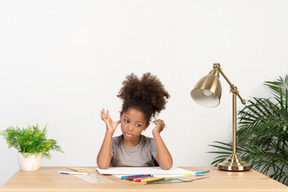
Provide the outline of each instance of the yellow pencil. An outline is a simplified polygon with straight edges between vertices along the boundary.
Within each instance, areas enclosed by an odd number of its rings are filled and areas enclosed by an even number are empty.
[[[151,183],[157,181],[165,180],[165,178],[157,177],[155,178],[145,179],[141,180],[141,183]]]

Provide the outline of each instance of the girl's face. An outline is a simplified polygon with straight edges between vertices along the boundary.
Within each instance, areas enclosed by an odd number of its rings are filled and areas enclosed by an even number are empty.
[[[147,128],[149,124],[146,123],[146,120],[144,114],[140,111],[136,109],[132,108],[130,108],[120,116],[121,124],[121,129],[124,137],[123,138],[124,141],[139,142],[140,140],[140,134]]]

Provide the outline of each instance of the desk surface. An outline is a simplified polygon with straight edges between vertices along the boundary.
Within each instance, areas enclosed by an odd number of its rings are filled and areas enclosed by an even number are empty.
[[[233,192],[237,191],[254,192],[258,191],[265,192],[288,192],[288,187],[262,174],[252,170],[245,172],[229,172],[217,170],[217,168],[211,167],[183,167],[186,169],[193,171],[210,170],[209,177],[207,178],[186,183],[144,185],[139,183],[127,181],[120,181],[116,183],[97,183],[93,184],[78,178],[72,175],[65,175],[57,173],[60,170],[69,170],[62,167],[42,167],[37,171],[29,172],[20,170],[13,176],[0,188],[0,192],[27,191],[45,191],[60,192],[69,191],[74,192],[79,191],[83,192],[87,191],[91,192],[93,191],[97,192],[102,191],[132,192],[139,191],[160,192],[168,191],[170,192],[175,191],[179,192],[184,191],[189,191],[212,192],[210,191]]]

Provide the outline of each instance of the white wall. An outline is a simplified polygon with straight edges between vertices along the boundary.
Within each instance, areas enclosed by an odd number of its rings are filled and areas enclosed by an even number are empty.
[[[99,113],[102,107],[109,108],[113,119],[118,119],[121,102],[116,96],[126,75],[133,72],[139,76],[146,72],[151,72],[159,77],[171,95],[166,109],[158,116],[166,121],[167,127],[162,135],[173,156],[176,166],[209,166],[215,156],[207,153],[213,149],[207,145],[216,140],[231,141],[232,102],[228,84],[222,79],[223,94],[221,104],[216,108],[204,108],[195,103],[189,95],[196,82],[211,70],[214,62],[220,62],[224,72],[238,88],[243,98],[248,99],[252,96],[267,97],[271,95],[262,83],[267,80],[273,80],[288,73],[288,35],[287,17],[288,1],[284,0],[161,0],[94,0],[74,0],[24,1],[0,0],[0,131],[10,126],[26,127],[30,124],[38,123],[43,128],[48,122],[48,136],[59,141],[65,153],[52,152],[52,161],[46,160],[42,162],[42,166],[96,166],[95,159],[101,144],[105,129],[104,123],[99,119]],[[9,149],[3,138],[0,138],[0,186],[19,169],[15,149]],[[151,136],[152,127],[143,134]],[[238,101],[238,109],[242,107]],[[120,134],[119,129],[115,134]]]

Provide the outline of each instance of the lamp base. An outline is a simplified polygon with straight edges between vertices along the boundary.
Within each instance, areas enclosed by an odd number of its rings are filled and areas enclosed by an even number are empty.
[[[237,154],[233,154],[223,162],[219,164],[218,165],[218,169],[225,171],[231,171],[236,172],[247,171],[251,169],[251,164],[247,163],[244,161],[242,161],[240,157],[239,158]]]

